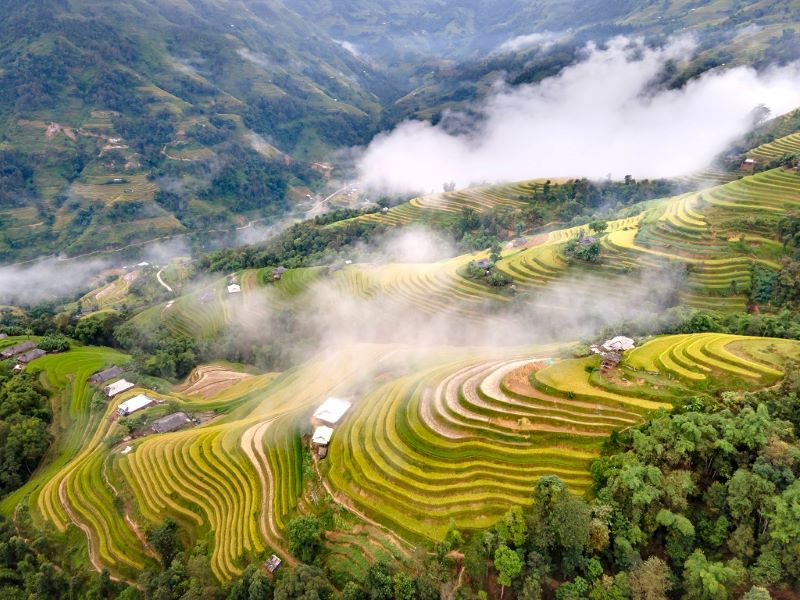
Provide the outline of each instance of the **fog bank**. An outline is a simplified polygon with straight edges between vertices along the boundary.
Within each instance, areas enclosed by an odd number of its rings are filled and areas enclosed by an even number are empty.
[[[774,117],[800,106],[800,69],[797,64],[759,72],[747,66],[709,72],[676,90],[653,85],[670,62],[681,62],[691,57],[695,46],[689,38],[673,39],[663,48],[649,49],[639,40],[616,38],[605,48],[587,45],[582,61],[539,83],[514,87],[500,86],[484,101],[470,110],[470,114],[447,113],[438,125],[410,120],[373,139],[356,165],[363,184],[395,193],[439,191],[444,181],[455,181],[460,188],[475,182],[498,182],[543,177],[622,177],[629,174],[640,178],[678,176],[699,170],[754,125],[754,110],[764,104]]]

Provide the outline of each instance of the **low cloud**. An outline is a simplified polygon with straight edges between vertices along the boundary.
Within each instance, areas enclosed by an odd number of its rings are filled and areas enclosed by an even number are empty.
[[[265,69],[269,69],[274,66],[268,57],[262,53],[252,51],[246,48],[239,48],[236,52],[240,57],[249,62]]]
[[[500,45],[497,50],[498,53],[514,52],[536,48],[540,50],[545,50],[551,47],[563,37],[563,34],[551,32],[536,33],[518,36],[511,39]]]
[[[662,314],[666,307],[673,305],[684,280],[681,272],[666,266],[620,277],[611,283],[607,275],[566,276],[546,287],[527,290],[521,289],[509,302],[471,297],[458,289],[456,275],[449,264],[432,266],[428,263],[453,254],[453,247],[436,236],[417,230],[385,238],[373,251],[372,261],[320,273],[303,292],[287,298],[270,285],[250,291],[233,299],[228,311],[230,329],[225,344],[238,347],[243,356],[253,352],[253,348],[271,344],[295,364],[325,349],[335,349],[357,343],[403,344],[418,348],[454,345],[490,347],[526,345],[573,340],[595,335],[598,330],[620,322]]]
[[[0,304],[23,305],[30,305],[59,298],[67,298],[87,289],[91,280],[108,266],[108,262],[103,259],[75,261],[64,261],[53,258],[49,258],[28,264],[0,267]]]
[[[333,40],[348,52],[354,56],[358,58],[364,58],[363,52],[354,43],[344,40]]]
[[[638,177],[665,177],[682,175],[704,168],[711,160],[754,125],[754,110],[763,104],[776,116],[800,106],[800,69],[797,64],[758,72],[747,66],[709,72],[678,89],[666,89],[655,84],[670,61],[682,62],[692,56],[694,44],[686,38],[674,39],[662,48],[647,48],[642,41],[616,37],[604,49],[588,44],[582,61],[541,82],[514,87],[502,86],[467,113],[449,113],[435,126],[427,122],[409,121],[373,139],[356,165],[363,184],[393,193],[441,190],[442,182],[454,180],[460,188],[474,182],[496,182],[542,177],[621,177],[628,174]]]

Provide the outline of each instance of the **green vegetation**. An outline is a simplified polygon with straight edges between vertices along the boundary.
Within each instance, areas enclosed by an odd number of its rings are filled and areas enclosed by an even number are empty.
[[[1,373],[0,378],[0,466],[0,497],[19,487],[37,466],[53,440],[48,428],[52,416],[46,391],[39,383],[34,375],[25,373],[12,377],[7,373]]]
[[[420,600],[493,598],[534,599],[790,598],[800,589],[800,446],[800,194],[798,113],[762,124],[716,166],[683,180],[533,180],[455,190],[342,208],[290,226],[261,245],[219,249],[195,258],[104,272],[95,289],[61,303],[0,308],[0,350],[32,338],[48,354],[16,369],[14,358],[0,365],[0,595],[11,598],[102,598],[178,600]],[[439,30],[446,53],[456,57],[475,22],[493,35],[493,47],[523,27],[546,24],[554,32],[570,10],[548,0],[487,22],[495,3],[431,11],[409,4],[249,2],[246,11],[228,0],[45,3],[13,1],[0,34],[11,41],[0,61],[0,178],[0,260],[24,259],[48,251],[77,254],[192,233],[219,232],[309,209],[316,189],[341,175],[319,160],[336,147],[360,144],[408,114],[438,120],[439,112],[485,93],[487,79],[504,70],[513,83],[538,81],[577,59],[577,45],[622,31],[657,39],[684,28],[702,34],[699,57],[686,67],[671,64],[658,83],[678,88],[690,77],[720,64],[787,62],[797,44],[798,8],[772,2],[624,3],[593,0],[550,52],[523,51],[466,64],[399,65],[389,78],[376,74],[385,40],[373,28],[380,18],[417,45]],[[452,243],[453,253],[428,262],[382,255],[383,241],[402,238],[408,226],[423,227]],[[313,439],[313,411],[331,395],[352,401],[323,450]],[[110,398],[89,378],[113,364],[135,387]],[[634,336],[636,348],[597,355],[587,345],[620,334]],[[117,407],[142,393],[154,402],[123,417]],[[609,335],[567,345],[562,341],[602,325]],[[363,60],[327,35],[377,50]],[[557,331],[559,344],[531,346],[540,328]],[[602,313],[617,305],[638,309],[626,323]]]
[[[778,597],[796,585],[796,529],[785,517],[796,508],[797,378],[793,366],[781,386],[752,394],[727,392],[710,402],[695,398],[671,413],[659,412],[647,423],[614,436],[592,467],[593,489],[586,499],[573,496],[558,476],[542,476],[533,487],[527,502],[510,510],[489,530],[465,538],[451,526],[436,561],[446,569],[454,567],[450,547],[461,548],[468,588],[481,590],[510,587],[519,598],[652,598],[679,597],[723,599],[733,597],[757,598]],[[380,594],[386,577],[371,576],[364,580],[365,593]],[[415,598],[426,598],[419,580]]]

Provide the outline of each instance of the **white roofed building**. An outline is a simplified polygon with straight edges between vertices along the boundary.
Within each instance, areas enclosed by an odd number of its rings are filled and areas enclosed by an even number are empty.
[[[234,283],[231,284],[227,286],[227,290],[229,294],[236,294],[241,292],[241,288],[238,284]]]
[[[317,409],[312,416],[312,420],[321,422],[330,425],[336,425],[352,405],[349,401],[334,397],[330,397],[321,405]]]
[[[314,431],[312,438],[312,444],[317,445],[327,446],[330,442],[334,430],[327,426],[318,426]]]
[[[109,398],[111,398],[125,391],[132,389],[136,385],[124,379],[121,379],[105,387],[104,390],[105,395]]]
[[[144,394],[140,394],[121,403],[117,409],[118,414],[123,417],[150,406],[155,403],[156,400]]]
[[[616,336],[604,342],[602,346],[605,350],[611,351],[613,350],[622,352],[634,348],[635,346],[634,340],[625,336]]]

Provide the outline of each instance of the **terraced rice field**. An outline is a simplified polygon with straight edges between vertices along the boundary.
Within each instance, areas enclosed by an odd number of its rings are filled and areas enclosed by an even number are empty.
[[[27,484],[3,500],[0,509],[6,515],[12,514],[17,503],[27,503],[37,524],[48,523],[63,532],[71,524],[76,524],[87,536],[91,562],[99,568],[102,564],[119,572],[140,570],[148,559],[137,539],[115,507],[113,495],[102,480],[102,470],[105,453],[102,441],[109,429],[109,417],[114,410],[116,402],[101,411],[93,411],[90,405],[94,389],[86,382],[91,373],[113,364],[124,364],[128,358],[113,350],[101,348],[76,348],[66,353],[42,357],[31,363],[29,369],[41,369],[43,383],[55,392],[54,401],[55,428],[59,433],[56,444],[51,451],[52,459],[36,472]]]
[[[333,574],[334,582],[337,576],[347,580],[352,578],[362,581],[372,563],[383,561],[389,564],[398,562],[402,563],[407,561],[409,557],[409,550],[398,540],[393,538],[377,527],[359,524],[350,529],[327,532],[326,537],[326,545],[328,552],[326,559],[326,565]]]
[[[111,203],[117,201],[142,200],[152,200],[157,189],[156,185],[148,181],[144,174],[102,174],[104,175],[91,176],[73,184],[71,191],[80,196],[92,200],[96,200]],[[123,179],[122,183],[113,183],[114,179]]]
[[[597,296],[624,300],[630,288],[639,284],[644,274],[671,276],[682,268],[687,272],[678,297],[687,306],[734,312],[746,308],[754,263],[776,269],[783,248],[773,237],[778,218],[800,205],[800,174],[778,168],[700,191],[646,203],[638,214],[608,222],[608,229],[597,237],[602,248],[599,263],[588,265],[566,258],[564,244],[590,232],[583,225],[528,237],[522,246],[508,245],[496,267],[513,280],[514,290],[492,288],[485,282],[466,278],[467,263],[488,256],[482,252],[424,264],[354,264],[335,270],[318,267],[289,270],[278,283],[271,280],[271,268],[240,273],[247,309],[264,312],[302,309],[314,295],[307,292],[329,284],[345,297],[373,301],[389,307],[399,306],[426,315],[451,314],[474,323],[514,305],[510,300],[521,294],[547,304],[550,297],[540,295],[558,282],[585,281],[586,275],[594,275],[591,285],[575,285],[574,298],[588,301]],[[214,288],[216,299],[198,304],[196,294],[191,301],[182,298],[160,312],[160,318],[176,332],[210,334],[229,321],[238,305]],[[410,212],[435,210],[444,215],[474,203],[484,207],[518,203],[538,182],[465,192],[471,199],[454,192],[417,199],[396,209],[408,212],[408,222],[422,218]]]
[[[788,154],[796,154],[800,153],[800,132],[796,132],[776,139],[771,142],[763,144],[748,152],[748,157],[755,159],[763,163],[767,163]]]
[[[497,186],[468,188],[463,190],[425,195],[391,208],[387,211],[358,217],[361,220],[395,226],[406,225],[416,222],[428,222],[445,219],[460,214],[464,208],[470,208],[479,213],[505,207],[511,209],[520,209],[525,207],[524,199],[532,196],[535,190],[543,188],[544,180],[534,180]]]
[[[224,580],[240,572],[244,564],[236,560],[258,556],[265,548],[256,519],[260,498],[258,480],[252,466],[238,445],[239,430],[219,426],[175,432],[167,437],[152,436],[136,446],[136,451],[119,460],[121,470],[136,497],[138,512],[150,523],[160,523],[166,511],[173,513],[188,527],[208,527],[212,532],[214,542],[211,557],[211,568],[217,577]]]
[[[703,334],[656,338],[626,354],[622,366],[607,376],[597,373],[598,357],[558,360],[555,349],[411,349],[398,345],[367,345],[342,348],[282,374],[245,375],[220,367],[205,367],[166,397],[183,410],[220,413],[204,425],[166,434],[147,434],[130,442],[133,451],[125,455],[110,440],[119,430],[113,411],[126,394],[98,410],[90,407],[94,390],[85,383],[90,373],[127,358],[108,349],[81,348],[35,361],[47,386],[56,390],[56,422],[61,434],[52,457],[25,487],[0,503],[0,510],[9,515],[20,500],[29,506],[35,524],[65,532],[77,526],[85,536],[91,563],[129,579],[157,558],[142,542],[141,532],[171,515],[194,541],[207,541],[213,573],[221,581],[233,577],[249,562],[275,552],[290,561],[283,536],[287,521],[308,509],[308,415],[329,395],[349,396],[355,404],[335,431],[327,459],[319,465],[327,491],[350,512],[353,528],[339,528],[327,538],[330,565],[336,572],[361,573],[379,556],[400,560],[409,549],[386,533],[392,530],[411,543],[440,539],[453,520],[464,530],[488,527],[512,506],[525,504],[538,476],[558,474],[576,494],[584,492],[590,483],[588,468],[608,434],[641,423],[647,414],[684,398],[729,389],[752,390],[772,385],[781,377],[783,360],[800,358],[800,343],[782,340]],[[642,272],[683,265],[688,272],[681,298],[686,305],[735,310],[744,306],[753,263],[776,266],[770,222],[800,205],[800,174],[777,169],[707,189],[649,203],[639,214],[612,222],[599,239],[602,255],[598,265],[582,266],[564,256],[566,243],[587,233],[586,227],[573,227],[531,237],[521,247],[508,246],[496,267],[513,278],[517,293],[537,295],[559,281],[593,272],[600,277],[587,293],[624,301],[626,283]],[[335,270],[319,267],[291,270],[273,282],[270,269],[239,272],[242,294],[227,295],[224,280],[139,314],[134,321],[145,328],[162,322],[175,333],[210,339],[241,310],[304,310],[324,285],[347,298],[409,308],[426,315],[453,315],[469,325],[510,304],[513,296],[465,277],[466,265],[487,253],[476,253],[428,264],[351,264]],[[373,218],[407,213],[409,220],[448,215],[467,205],[479,210],[516,203],[533,189],[521,187],[425,197]]]
[[[511,506],[524,504],[537,477],[557,473],[576,494],[589,486],[588,466],[609,433],[640,423],[649,411],[670,405],[674,400],[720,388],[758,389],[778,380],[783,359],[800,357],[800,344],[791,341],[704,334],[658,338],[628,353],[622,368],[609,379],[591,370],[599,358],[552,360],[554,349],[500,350],[411,349],[398,346],[363,345],[325,354],[282,375],[238,376],[204,395],[203,379],[221,369],[202,369],[170,397],[182,410],[226,409],[225,414],[201,426],[164,434],[147,434],[128,443],[134,451],[121,455],[121,447],[105,443],[117,429],[114,412],[121,399],[142,390],[132,390],[97,410],[90,407],[93,390],[85,379],[98,369],[127,359],[112,350],[85,347],[35,361],[46,384],[59,393],[57,420],[63,431],[52,459],[27,484],[0,505],[9,516],[18,502],[26,501],[36,523],[64,531],[75,526],[86,536],[89,559],[97,568],[107,567],[117,576],[131,578],[157,558],[142,542],[142,531],[171,515],[193,539],[208,541],[212,571],[221,581],[233,577],[249,562],[275,552],[289,559],[282,533],[290,517],[305,509],[308,416],[329,394],[352,397],[355,405],[336,428],[327,459],[320,465],[326,488],[352,513],[346,521],[353,525],[335,530],[328,539],[332,569],[355,574],[380,557],[403,561],[411,550],[393,532],[413,543],[441,538],[453,518],[461,529],[489,526]]]
[[[360,398],[334,437],[324,470],[332,485],[369,516],[412,539],[441,539],[453,518],[461,529],[488,527],[512,505],[526,503],[537,476],[558,474],[574,492],[581,493],[589,484],[588,465],[609,433],[641,422],[649,411],[669,407],[673,401],[732,381],[746,389],[769,385],[782,375],[777,364],[785,357],[799,355],[800,343],[783,341],[770,346],[771,363],[761,354],[773,340],[711,334],[658,338],[632,352],[621,372],[610,380],[585,369],[598,363],[597,357],[554,362],[534,354],[497,358],[464,360],[401,377],[379,386]]]

